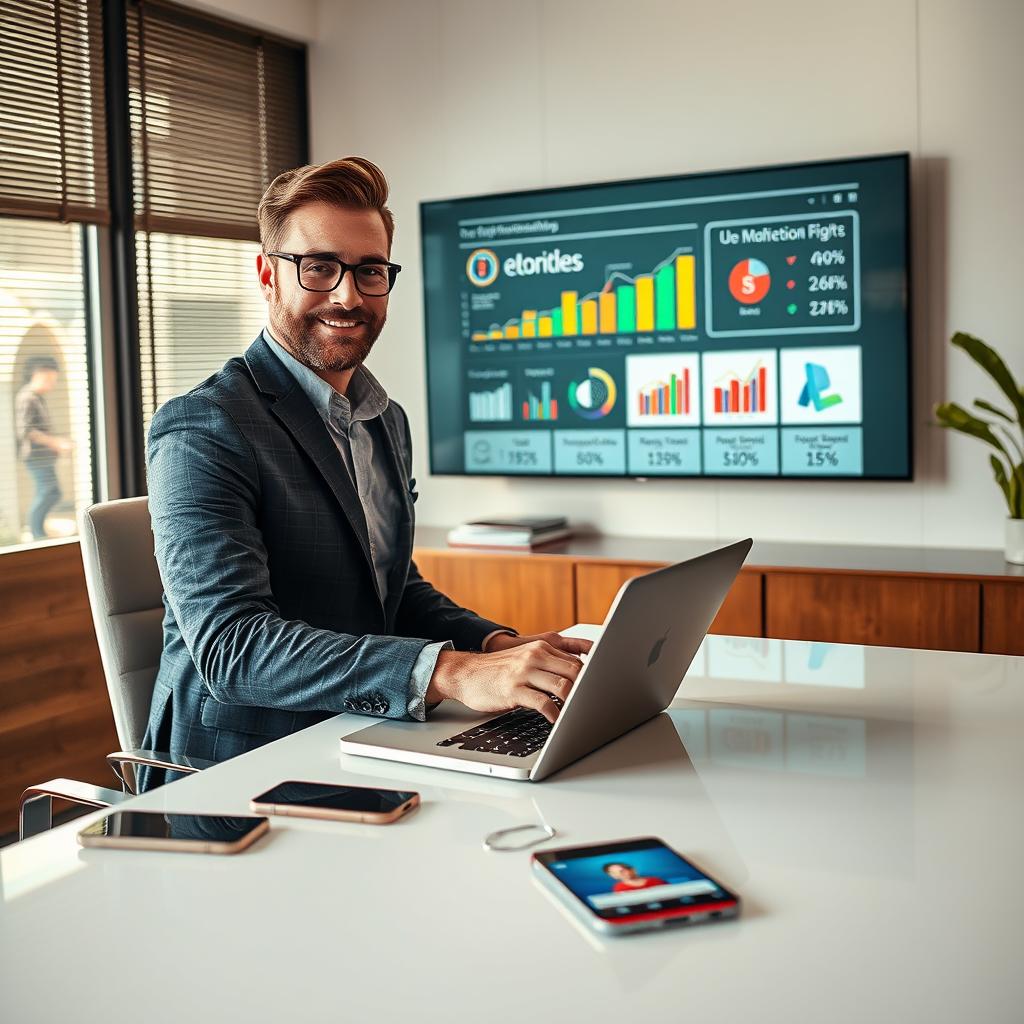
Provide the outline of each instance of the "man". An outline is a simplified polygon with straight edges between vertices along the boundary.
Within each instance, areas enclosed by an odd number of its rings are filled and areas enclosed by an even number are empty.
[[[386,180],[377,166],[359,157],[280,174],[264,195],[258,211],[262,249],[255,266],[268,309],[268,327],[247,351],[192,391],[166,403],[152,420],[148,451],[150,506],[159,566],[165,590],[164,647],[144,746],[221,761],[342,711],[423,720],[432,704],[449,697],[485,713],[526,705],[554,720],[590,644],[549,633],[526,638],[454,604],[422,578],[412,562],[414,486],[408,419],[363,364],[385,323],[389,293],[401,268],[389,262],[393,230]]]
[[[24,386],[17,393],[15,401],[16,435],[19,454],[34,482],[34,496],[29,513],[29,524],[33,540],[46,540],[45,520],[49,512],[60,500],[62,495],[57,477],[55,465],[59,455],[71,451],[74,445],[67,439],[54,435],[45,395],[54,390],[59,372],[58,363],[52,356],[31,356],[26,362]]]

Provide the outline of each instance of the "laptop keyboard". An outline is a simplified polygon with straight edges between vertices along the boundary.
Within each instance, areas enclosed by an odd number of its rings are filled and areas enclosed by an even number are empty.
[[[457,746],[464,750],[500,754],[516,757],[526,757],[540,750],[549,736],[552,726],[541,713],[533,709],[517,708],[468,730],[439,741],[437,747]]]

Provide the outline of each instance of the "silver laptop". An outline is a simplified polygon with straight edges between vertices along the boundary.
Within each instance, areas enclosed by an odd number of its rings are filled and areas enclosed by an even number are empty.
[[[554,725],[532,709],[516,709],[498,715],[478,713],[454,701],[444,701],[425,722],[386,721],[345,736],[339,742],[344,753],[518,780],[539,781],[627,732],[667,708],[753,543],[748,539],[628,581],[620,589],[606,617],[602,635],[594,645]]]

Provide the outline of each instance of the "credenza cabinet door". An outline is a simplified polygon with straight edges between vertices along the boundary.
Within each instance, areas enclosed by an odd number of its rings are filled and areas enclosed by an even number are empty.
[[[984,582],[982,586],[982,652],[987,653],[1013,655],[1024,655],[1024,586],[1020,583],[1005,584]]]
[[[978,652],[980,648],[980,610],[981,586],[979,582],[841,573],[799,573],[767,572],[765,588],[766,614],[766,635],[773,638]]]

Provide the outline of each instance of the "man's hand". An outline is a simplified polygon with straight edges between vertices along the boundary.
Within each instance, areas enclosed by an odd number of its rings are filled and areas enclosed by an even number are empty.
[[[516,707],[528,707],[539,711],[551,722],[555,721],[560,706],[552,697],[564,702],[583,665],[578,655],[590,650],[592,642],[584,639],[566,638],[553,632],[532,636],[494,635],[485,654],[445,651],[440,653],[426,693],[427,703],[450,697],[480,712],[500,712]]]

